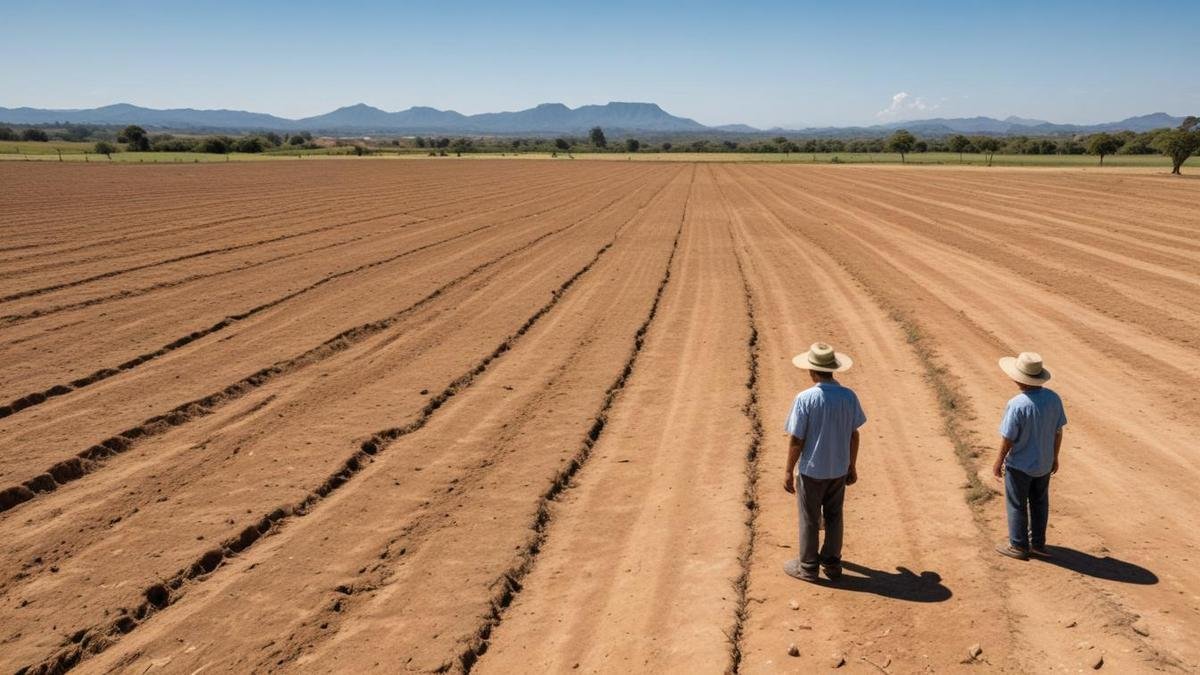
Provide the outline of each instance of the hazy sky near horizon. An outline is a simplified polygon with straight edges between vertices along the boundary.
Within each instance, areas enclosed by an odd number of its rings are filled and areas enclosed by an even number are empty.
[[[612,100],[656,102],[668,111],[707,124],[746,123],[761,127],[865,124],[917,118],[1015,115],[1059,122],[1097,123],[1158,111],[1200,114],[1200,70],[1195,59],[1200,3],[1171,1],[1138,3],[1105,1],[753,2],[386,2],[377,0],[214,2],[47,0],[11,4],[2,11],[9,28],[0,43],[0,106],[78,108],[125,102],[151,107],[235,108],[296,118],[362,102],[391,111],[419,104],[471,113],[523,109],[547,101],[575,106]]]

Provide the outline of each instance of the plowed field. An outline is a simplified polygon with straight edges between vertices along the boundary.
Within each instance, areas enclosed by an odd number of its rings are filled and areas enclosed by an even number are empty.
[[[1197,671],[1200,654],[1200,183],[1140,172],[585,162],[384,162],[360,161],[171,167],[0,164],[0,670],[8,672],[725,672],[1079,671]],[[789,360],[820,339],[856,357],[842,381],[857,391],[867,413],[856,485],[847,489],[846,578],[806,585],[781,571],[796,550],[796,502],[783,489],[788,404],[809,381]],[[1001,410],[1015,390],[995,361],[1024,349],[1042,352],[1071,419],[1052,492],[1051,561],[1014,562],[992,550],[1005,536],[1003,504],[989,475]]]

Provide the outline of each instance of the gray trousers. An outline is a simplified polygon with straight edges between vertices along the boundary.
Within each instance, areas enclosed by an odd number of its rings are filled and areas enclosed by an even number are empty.
[[[816,572],[820,565],[840,568],[843,537],[843,505],[845,493],[845,477],[830,479],[817,479],[800,474],[796,487],[799,515],[799,559],[801,568],[810,572]],[[824,517],[825,533],[823,545],[818,550],[818,538],[822,513]]]

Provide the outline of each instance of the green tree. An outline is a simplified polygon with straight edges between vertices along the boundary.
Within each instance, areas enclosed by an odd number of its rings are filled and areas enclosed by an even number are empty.
[[[971,145],[971,141],[965,136],[961,134],[957,134],[949,139],[949,146],[952,152],[959,153],[960,163],[962,163],[962,153]]]
[[[916,139],[911,133],[904,129],[898,129],[889,138],[886,146],[889,151],[899,153],[903,164],[906,162],[905,155],[912,151],[916,143]]]
[[[601,127],[595,126],[589,132],[589,137],[592,144],[597,147],[602,148],[608,147],[605,135]]]
[[[107,156],[111,159],[111,154],[118,152],[118,148],[113,144],[106,141],[100,141],[94,144],[94,152],[98,154],[103,154]]]
[[[239,139],[235,146],[235,151],[245,153],[259,153],[263,152],[265,144],[263,139],[257,136],[250,136]]]
[[[1088,139],[1087,144],[1087,150],[1089,154],[1099,155],[1099,165],[1103,167],[1103,161],[1105,156],[1115,153],[1123,144],[1120,138],[1104,132],[1091,135]]]
[[[306,141],[304,137],[300,135],[291,135],[288,140],[288,144],[292,146],[299,146],[304,145]]]
[[[10,141],[17,140],[18,136],[10,127],[0,127],[0,140],[6,141]]]
[[[999,140],[993,137],[986,136],[982,136],[974,139],[972,143],[980,152],[984,154],[987,166],[991,166],[995,152],[999,149],[1001,144]]]
[[[639,139],[629,138],[625,140],[625,145],[627,152],[633,153],[638,151],[641,145]]]
[[[1196,127],[1200,120],[1193,116],[1189,116],[1179,128],[1165,131],[1158,134],[1154,141],[1155,147],[1163,153],[1171,158],[1173,166],[1171,174],[1176,175],[1181,175],[1181,168],[1185,161],[1200,149],[1200,128]]]
[[[570,143],[565,139],[560,137],[555,139],[554,144],[557,149],[565,151],[570,149]]]
[[[40,129],[34,128],[28,128],[23,131],[20,138],[25,141],[38,142],[47,142],[49,138],[46,132]]]
[[[263,138],[272,146],[279,146],[283,144],[283,140],[281,136],[277,133],[273,132],[267,132]]]
[[[661,145],[662,151],[667,152],[669,152],[673,146],[672,147],[672,143],[668,142],[663,142]]]
[[[196,146],[196,150],[200,152],[215,154],[227,154],[230,150],[230,144],[229,139],[219,136],[210,136],[200,141]]]
[[[118,140],[127,143],[127,148],[132,151],[148,151],[150,148],[150,141],[145,129],[137,125],[128,125],[120,134]]]

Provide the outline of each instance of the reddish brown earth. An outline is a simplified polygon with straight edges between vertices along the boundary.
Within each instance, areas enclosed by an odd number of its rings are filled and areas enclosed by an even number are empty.
[[[363,161],[168,167],[0,164],[0,669],[9,672],[465,671],[500,672],[796,672],[1069,671],[1178,671],[1200,670],[1200,468],[1195,445],[1200,420],[1200,183],[1137,172],[574,162],[401,162]],[[807,380],[789,358],[821,338],[856,357],[844,378],[867,408],[858,483],[848,490],[845,580],[807,585],[781,573],[796,547],[794,499],[782,490],[787,405]],[[1039,350],[1053,370],[1071,420],[1052,493],[1051,562],[1012,562],[991,550],[1004,536],[1002,504],[988,475],[1000,410],[1014,389],[994,365],[1001,354]]]

